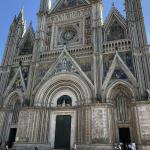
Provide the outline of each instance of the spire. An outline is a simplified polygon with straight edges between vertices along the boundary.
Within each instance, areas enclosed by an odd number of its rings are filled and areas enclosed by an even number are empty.
[[[103,3],[104,2],[100,1],[100,15],[101,25],[103,25]]]
[[[24,17],[24,11],[22,7],[17,18],[17,23],[18,27],[19,27],[23,29],[23,35],[26,30],[26,21]]]
[[[32,21],[30,21],[29,28],[32,32],[33,31],[34,34],[33,24],[32,26]]]
[[[115,7],[115,4],[113,0],[112,5],[112,7]]]
[[[39,13],[44,13],[49,11],[51,7],[51,0],[41,0],[40,5]]]
[[[150,78],[149,74],[150,70],[149,52],[148,54],[149,49],[146,48],[147,42],[147,38],[145,28],[143,15],[141,3],[141,0],[125,0],[126,16],[127,16],[128,26],[128,31],[130,39],[131,39],[132,45],[133,57],[134,71],[137,78],[138,83],[139,87],[139,92],[141,96],[140,98],[141,100],[144,94],[145,94],[145,90],[148,89],[150,89]]]
[[[22,7],[19,13],[18,18],[19,19],[23,20],[24,18],[24,11]]]
[[[33,28],[32,23],[32,21],[30,21],[29,28]]]
[[[135,27],[134,26],[134,31],[138,32],[137,33],[137,36],[140,36],[136,38],[138,39],[135,42],[136,45],[138,42],[139,47],[140,47],[147,44],[147,39],[146,35],[144,22],[142,8],[141,4],[141,0],[125,0],[126,11],[127,21],[128,19],[128,24],[131,25],[131,27],[128,29],[131,29],[133,23],[134,23]],[[138,45],[134,46],[137,47],[137,46]],[[136,26],[136,31],[135,29]]]
[[[21,25],[25,25],[25,21],[26,22],[24,18],[24,12],[23,8],[22,8],[19,13],[18,18],[17,16],[18,24]]]
[[[16,26],[17,19],[16,15],[15,15],[11,25],[10,27],[12,28],[15,24]]]

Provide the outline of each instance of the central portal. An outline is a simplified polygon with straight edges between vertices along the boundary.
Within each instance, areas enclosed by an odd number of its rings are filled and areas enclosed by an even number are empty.
[[[69,150],[70,149],[70,145],[71,129],[71,116],[69,115],[60,115],[56,117],[56,123],[55,138],[55,149],[65,149]]]

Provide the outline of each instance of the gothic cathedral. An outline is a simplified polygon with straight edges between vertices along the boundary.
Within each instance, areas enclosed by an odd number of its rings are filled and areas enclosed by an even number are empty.
[[[136,143],[139,150],[150,150],[150,57],[143,17],[141,4],[141,0],[125,0],[125,8],[126,16],[124,17],[113,4],[111,9],[107,18],[103,21],[103,0],[57,0],[51,8],[51,0],[41,0],[38,15],[38,26],[35,32],[31,22],[27,30],[22,10],[14,19],[11,25],[7,42],[0,70],[0,143],[4,146],[6,142],[12,149],[19,150],[35,150],[36,146],[39,150],[52,150],[54,149],[71,150],[75,144],[77,150],[113,150],[114,143]]]

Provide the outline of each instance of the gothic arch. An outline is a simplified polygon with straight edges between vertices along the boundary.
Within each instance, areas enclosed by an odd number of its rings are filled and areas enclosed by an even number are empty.
[[[34,105],[41,106],[41,105],[48,106],[56,106],[57,102],[58,101],[56,101],[58,97],[63,95],[64,94],[69,96],[73,99],[72,100],[73,105],[76,105],[77,103],[81,104],[82,103],[90,103],[92,98],[92,87],[89,86],[82,78],[75,74],[65,73],[67,74],[60,74],[56,76],[51,78],[43,84],[36,94],[35,97]]]
[[[6,98],[4,102],[4,107],[11,106],[15,104],[17,99],[18,101],[19,99],[20,103],[23,103],[23,95],[21,91],[20,90],[16,90],[12,92],[6,97]]]
[[[106,101],[109,101],[110,100],[117,95],[118,91],[119,90],[120,90],[126,95],[127,95],[133,100],[135,99],[137,91],[136,91],[135,87],[128,82],[121,80],[117,81],[116,81],[111,84],[107,87],[105,95],[106,99]]]

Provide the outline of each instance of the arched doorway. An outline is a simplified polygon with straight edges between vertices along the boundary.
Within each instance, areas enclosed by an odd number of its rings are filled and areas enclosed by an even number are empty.
[[[9,122],[8,123],[7,138],[7,139],[4,140],[8,142],[7,143],[9,147],[9,148],[13,148],[12,147],[16,139],[18,124],[19,119],[19,115],[21,108],[22,97],[21,97],[20,93],[16,92],[14,92],[10,94],[7,98],[4,105],[6,108],[10,110],[10,112],[8,118]]]
[[[109,102],[112,102],[114,110],[113,108],[114,115],[113,113],[114,126],[114,130],[113,134],[115,138],[113,138],[115,144],[116,143],[123,143],[128,144],[134,141],[135,143],[135,137],[136,133],[135,126],[134,117],[133,115],[132,104],[134,97],[134,95],[133,88],[130,87],[130,83],[129,85],[125,83],[117,83],[111,86],[110,87],[108,91],[107,99],[109,99]]]
[[[71,133],[71,123],[72,119],[71,115],[57,115],[56,118],[55,136],[55,141],[54,148],[57,149],[67,149],[69,150],[70,148],[70,143],[71,139],[70,141]],[[57,106],[60,107],[67,107],[72,106],[72,100],[70,96],[66,95],[62,95],[62,96],[58,98],[57,102]]]
[[[76,74],[72,74],[66,73],[68,74],[59,74],[54,77],[51,78],[41,86],[41,87],[36,93],[34,104],[36,106],[44,106],[51,107],[50,115],[49,120],[49,133],[47,137],[52,149],[71,149],[73,146],[80,138],[82,130],[79,130],[80,126],[84,120],[81,120],[80,111],[82,111],[77,109],[77,106],[84,103],[88,103],[87,104],[91,102],[92,92],[94,88],[94,87],[90,85],[84,80],[79,76]],[[61,135],[63,135],[65,133],[67,137],[63,143],[59,140]],[[63,136],[63,138],[62,142],[64,140],[64,136]],[[64,133],[62,132],[67,131]],[[63,125],[63,130],[62,128]]]
[[[131,143],[131,124],[130,115],[131,117],[130,110],[130,101],[129,103],[130,97],[127,96],[129,95],[127,95],[120,89],[114,98],[115,113],[115,117],[116,123],[118,130],[117,128],[118,135],[117,137],[119,142],[124,143]]]

